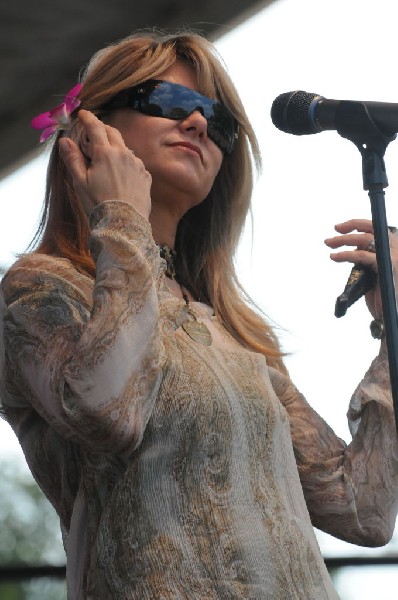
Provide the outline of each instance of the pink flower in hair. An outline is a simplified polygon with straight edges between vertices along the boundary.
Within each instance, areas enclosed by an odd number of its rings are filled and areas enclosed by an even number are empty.
[[[70,90],[65,96],[63,102],[50,111],[40,114],[31,120],[31,126],[35,129],[44,129],[40,137],[40,142],[45,142],[55,131],[67,129],[70,126],[71,122],[70,116],[73,112],[80,104],[81,102],[76,98],[80,92],[84,84],[79,83]]]

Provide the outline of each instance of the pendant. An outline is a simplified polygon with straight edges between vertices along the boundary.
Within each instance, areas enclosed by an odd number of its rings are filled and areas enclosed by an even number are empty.
[[[192,340],[196,342],[206,346],[210,346],[212,342],[212,337],[210,332],[206,325],[197,321],[195,317],[186,321],[182,325],[182,327]]]
[[[177,326],[182,328],[193,341],[206,346],[210,346],[212,342],[212,338],[211,333],[206,325],[198,321],[196,316],[190,306],[188,302],[178,310],[175,317]]]

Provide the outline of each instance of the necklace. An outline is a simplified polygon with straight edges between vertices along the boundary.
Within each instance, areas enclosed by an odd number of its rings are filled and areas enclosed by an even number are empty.
[[[180,325],[190,338],[196,342],[206,346],[210,346],[212,342],[212,338],[211,333],[206,325],[198,321],[196,316],[190,304],[189,298],[187,293],[177,274],[175,263],[177,255],[176,251],[165,245],[157,244],[159,249],[160,255],[166,262],[167,267],[165,273],[168,278],[174,280],[179,285],[185,306],[180,309],[176,316],[176,322]]]

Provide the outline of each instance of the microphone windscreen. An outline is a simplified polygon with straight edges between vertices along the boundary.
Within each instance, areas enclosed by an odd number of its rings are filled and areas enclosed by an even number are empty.
[[[310,107],[314,99],[321,97],[317,94],[313,94],[302,91],[285,92],[280,95],[274,100],[271,110],[271,118],[273,123],[277,128],[286,133],[290,133],[296,135],[304,135],[316,133],[316,129],[312,118]]]

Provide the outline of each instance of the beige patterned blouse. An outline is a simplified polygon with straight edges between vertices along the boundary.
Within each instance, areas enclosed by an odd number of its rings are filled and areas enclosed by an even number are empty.
[[[220,326],[210,307],[194,302],[197,317],[212,331],[213,343],[207,347],[196,343],[184,332],[177,317],[183,302],[169,292],[164,278],[165,265],[152,238],[149,224],[126,203],[111,201],[97,206],[91,217],[91,251],[97,265],[96,281],[77,271],[67,260],[36,254],[21,258],[2,280],[2,318],[5,350],[2,354],[1,396],[7,417],[19,439],[32,473],[58,512],[65,535],[69,600],[327,600],[337,598],[319,551],[311,524],[355,544],[386,544],[394,528],[398,495],[398,452],[385,353],[379,354],[352,398],[349,412],[354,438],[348,448],[306,402],[288,378],[268,367],[263,356],[244,349]]]

